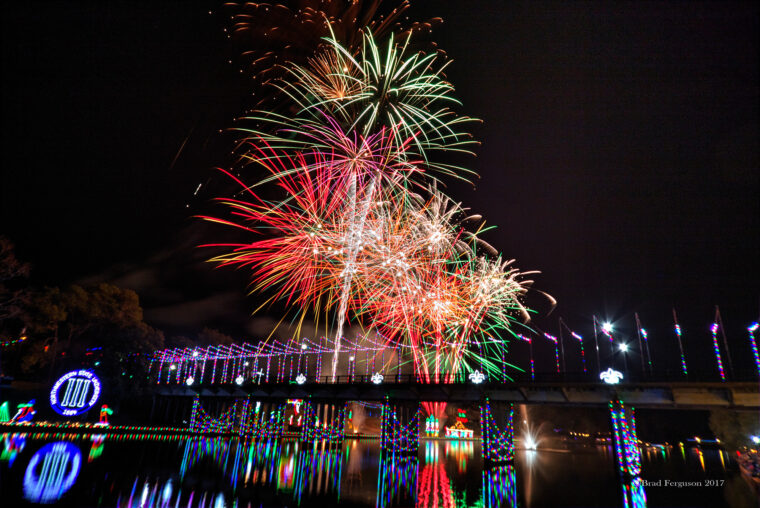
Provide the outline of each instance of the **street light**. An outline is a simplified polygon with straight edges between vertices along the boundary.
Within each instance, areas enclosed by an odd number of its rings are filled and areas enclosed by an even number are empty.
[[[611,323],[609,322],[605,322],[602,326],[603,331],[608,335],[612,333],[613,329],[613,327]]]
[[[626,353],[628,350],[628,345],[625,343],[620,343],[619,348],[621,352]]]

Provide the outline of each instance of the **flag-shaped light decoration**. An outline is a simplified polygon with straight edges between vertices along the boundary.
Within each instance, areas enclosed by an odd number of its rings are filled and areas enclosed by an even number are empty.
[[[714,351],[718,368],[720,375],[722,381],[726,381],[726,379],[723,365],[720,351],[717,338],[717,334],[719,327],[718,322],[712,324],[711,329]]]
[[[544,335],[547,339],[551,340],[554,344],[555,353],[556,373],[560,373],[559,351],[558,338],[547,333],[544,333]]]
[[[527,342],[529,345],[530,360],[530,364],[531,380],[535,380],[535,376],[534,359],[533,354],[532,341],[530,337],[525,336],[521,334],[515,335],[521,340]]]
[[[758,373],[759,378],[760,376],[760,354],[758,353],[758,349],[756,341],[754,334],[758,329],[759,325],[757,321],[747,328],[749,336],[749,340],[755,363]]]
[[[675,332],[678,340],[680,353],[680,357],[682,370],[684,375],[688,375],[687,365],[685,359],[684,351],[682,341],[682,331],[680,325],[676,323],[675,326]]]
[[[585,359],[585,354],[583,346],[583,337],[578,334],[572,331],[571,330],[571,335],[576,339],[577,339],[580,345],[581,353],[582,364],[583,368],[583,372],[586,373],[587,371]]]

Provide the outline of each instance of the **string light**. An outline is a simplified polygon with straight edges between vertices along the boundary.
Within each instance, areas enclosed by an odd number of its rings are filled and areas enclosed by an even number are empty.
[[[750,345],[755,363],[758,373],[759,378],[760,376],[760,354],[758,353],[758,349],[756,341],[754,334],[757,331],[759,326],[758,322],[751,324],[747,329],[748,332]]]
[[[560,372],[559,349],[557,337],[551,335],[547,333],[544,333],[544,335],[547,339],[551,340],[554,344],[555,354],[556,372],[560,374]]]
[[[485,404],[481,405],[481,436],[482,444],[481,448],[483,456],[484,462],[491,464],[505,463],[514,459],[514,430],[513,423],[514,407],[511,403],[509,406],[506,425],[503,430],[499,430],[491,413],[490,400],[486,397]]]
[[[720,351],[718,343],[717,334],[719,327],[718,322],[712,324],[711,329],[714,351],[719,372],[722,381],[726,381],[726,379],[723,365]]]

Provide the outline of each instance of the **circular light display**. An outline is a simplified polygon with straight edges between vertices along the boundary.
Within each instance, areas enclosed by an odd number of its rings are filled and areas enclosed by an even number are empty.
[[[69,372],[58,379],[51,390],[50,395],[50,403],[52,408],[58,413],[64,416],[73,416],[81,414],[92,408],[96,403],[99,397],[101,390],[101,383],[97,376],[91,371],[83,369]]]
[[[82,459],[80,450],[77,446],[69,442],[58,442],[45,445],[32,457],[25,471],[23,482],[23,487],[25,498],[34,503],[50,504],[56,501],[62,497],[75,483],[80,470]]]

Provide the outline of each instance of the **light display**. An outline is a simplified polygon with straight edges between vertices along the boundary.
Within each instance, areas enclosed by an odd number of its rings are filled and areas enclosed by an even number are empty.
[[[485,404],[481,405],[481,436],[482,444],[481,448],[484,462],[488,465],[495,464],[502,464],[510,461],[514,459],[514,428],[513,424],[514,406],[510,403],[507,411],[506,424],[503,430],[500,430],[494,419],[491,410],[490,401],[486,397]]]
[[[400,421],[398,408],[391,406],[386,397],[386,400],[382,407],[381,414],[381,451],[385,454],[395,456],[409,455],[416,456],[419,448],[419,424],[422,412],[419,407],[406,424],[404,424]]]
[[[337,412],[333,412],[334,416],[330,421],[324,421],[320,423],[317,413],[312,402],[307,399],[303,405],[304,421],[301,427],[301,440],[308,442],[323,440],[334,443],[339,442],[345,437],[345,427],[347,411],[345,405],[337,409]]]
[[[2,423],[10,421],[9,403],[10,402],[6,401],[1,404],[0,406],[0,423]]]
[[[760,377],[760,355],[758,352],[758,348],[754,334],[758,329],[759,325],[756,321],[747,328],[751,350],[752,350],[754,360],[758,374],[758,377]]]
[[[63,416],[73,416],[85,413],[95,406],[101,391],[101,383],[97,376],[91,371],[82,369],[68,372],[59,378],[51,389],[49,398],[51,407],[59,414]]]
[[[378,385],[382,383],[384,379],[383,375],[379,373],[376,373],[372,375],[371,380],[374,384]]]
[[[557,373],[560,373],[559,349],[558,341],[557,337],[554,336],[547,333],[543,333],[545,337],[554,343],[555,360],[556,370]]]
[[[599,378],[603,381],[608,384],[618,384],[623,378],[623,374],[620,372],[611,368],[607,369],[599,374]]]
[[[457,421],[452,427],[445,427],[445,437],[452,439],[473,439],[473,430],[465,428],[461,421]]]
[[[485,376],[482,372],[478,371],[475,371],[469,374],[469,376],[470,381],[471,381],[475,384],[480,384],[485,380]]]
[[[430,414],[427,418],[425,422],[425,429],[427,437],[437,437],[439,433],[439,421],[434,415]]]
[[[307,381],[306,376],[302,373],[300,373],[296,378],[295,380],[297,384],[302,385]]]
[[[639,346],[642,364],[642,372],[644,372],[644,366],[645,358],[651,376],[653,369],[651,357],[648,340],[648,333],[642,326],[638,313],[634,314],[638,332],[639,342]],[[643,347],[642,347],[642,338],[643,340]]]
[[[109,416],[113,414],[113,410],[105,404],[101,406],[99,420],[96,424],[98,426],[109,426]]]
[[[10,423],[27,423],[31,422],[33,418],[36,413],[34,406],[36,400],[32,399],[27,403],[18,404],[16,414],[11,418]]]
[[[23,490],[25,499],[33,503],[41,503],[45,504],[52,503],[58,500],[75,484],[81,468],[82,457],[79,448],[71,442],[62,441],[45,445],[32,456],[26,469],[23,480]]]
[[[682,331],[678,321],[675,309],[673,307],[672,311],[674,322],[674,327],[679,347],[681,366],[682,371],[685,376],[688,376],[687,366],[684,351],[682,339]]]
[[[580,347],[582,364],[583,372],[586,373],[587,371],[585,358],[585,354],[583,344],[583,337],[578,334],[572,331],[571,330],[571,335],[577,340],[578,340]]]
[[[530,370],[531,376],[531,380],[535,380],[535,367],[534,362],[532,342],[531,338],[521,334],[516,334],[517,338],[528,343],[529,345]]]
[[[722,361],[720,349],[718,343],[717,334],[719,327],[717,322],[712,324],[710,329],[712,337],[714,352],[720,376],[722,381],[726,381],[726,378]]]

